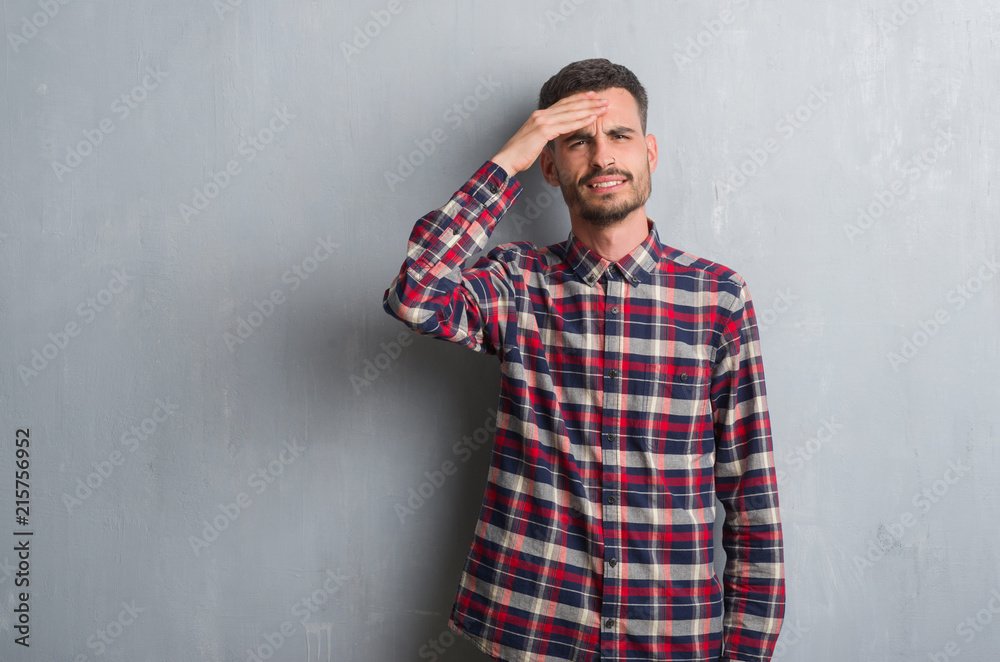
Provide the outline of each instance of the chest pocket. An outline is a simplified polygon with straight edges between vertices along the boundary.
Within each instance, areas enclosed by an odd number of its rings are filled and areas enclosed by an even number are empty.
[[[645,398],[646,410],[660,429],[669,429],[675,426],[688,426],[707,409],[710,383],[710,371],[707,361],[689,360],[675,360],[671,362],[647,364],[645,377],[643,383],[646,389]]]

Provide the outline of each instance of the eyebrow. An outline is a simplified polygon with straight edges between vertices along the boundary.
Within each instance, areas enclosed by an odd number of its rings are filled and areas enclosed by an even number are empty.
[[[638,133],[637,131],[626,126],[616,126],[608,128],[604,131],[605,135],[623,135],[621,134],[633,135]],[[572,142],[581,139],[588,139],[593,137],[594,133],[585,129],[581,129],[564,138],[564,142]]]

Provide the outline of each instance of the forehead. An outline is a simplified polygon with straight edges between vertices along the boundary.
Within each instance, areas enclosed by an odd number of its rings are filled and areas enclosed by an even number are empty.
[[[611,123],[632,128],[637,131],[641,131],[641,121],[637,102],[631,93],[623,88],[614,87],[597,92],[596,97],[609,100],[607,113],[598,119],[598,123]]]

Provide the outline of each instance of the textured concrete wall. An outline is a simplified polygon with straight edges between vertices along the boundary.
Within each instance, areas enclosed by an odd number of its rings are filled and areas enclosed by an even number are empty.
[[[381,295],[402,261],[408,232],[419,216],[438,206],[522,124],[544,80],[569,61],[600,55],[632,67],[650,90],[649,127],[661,144],[649,212],[667,243],[733,267],[748,279],[760,319],[786,537],[788,609],[778,660],[993,660],[1000,640],[1000,553],[997,436],[998,356],[998,9],[990,0],[851,0],[833,3],[732,0],[696,2],[393,2],[5,0],[0,135],[0,311],[2,455],[0,466],[0,657],[4,660],[306,660],[485,660],[445,626],[484,488],[499,370],[496,360],[412,334],[381,311]],[[553,243],[570,230],[565,207],[534,169],[521,177],[526,191],[492,239]],[[15,471],[20,460],[29,477],[27,525],[15,521]],[[14,643],[26,608],[31,648]],[[19,578],[17,546],[28,542],[27,574]]]

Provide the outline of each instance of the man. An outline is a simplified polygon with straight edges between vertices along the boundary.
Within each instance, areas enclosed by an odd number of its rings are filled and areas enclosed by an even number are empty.
[[[495,659],[511,662],[571,661],[766,661],[771,657],[784,612],[783,547],[762,368],[753,306],[743,280],[730,269],[663,245],[644,209],[657,159],[657,140],[646,132],[646,92],[627,68],[598,58],[569,64],[542,87],[538,109],[507,143],[443,207],[421,218],[411,232],[404,265],[384,295],[384,309],[417,331],[501,358],[502,376],[496,434],[484,502],[449,623]],[[538,159],[546,182],[561,188],[573,225],[567,241],[540,249],[525,241],[498,246],[466,270],[462,264],[481,249],[521,188],[512,177]],[[721,584],[712,568],[716,495],[725,507],[723,541],[728,560]]]

